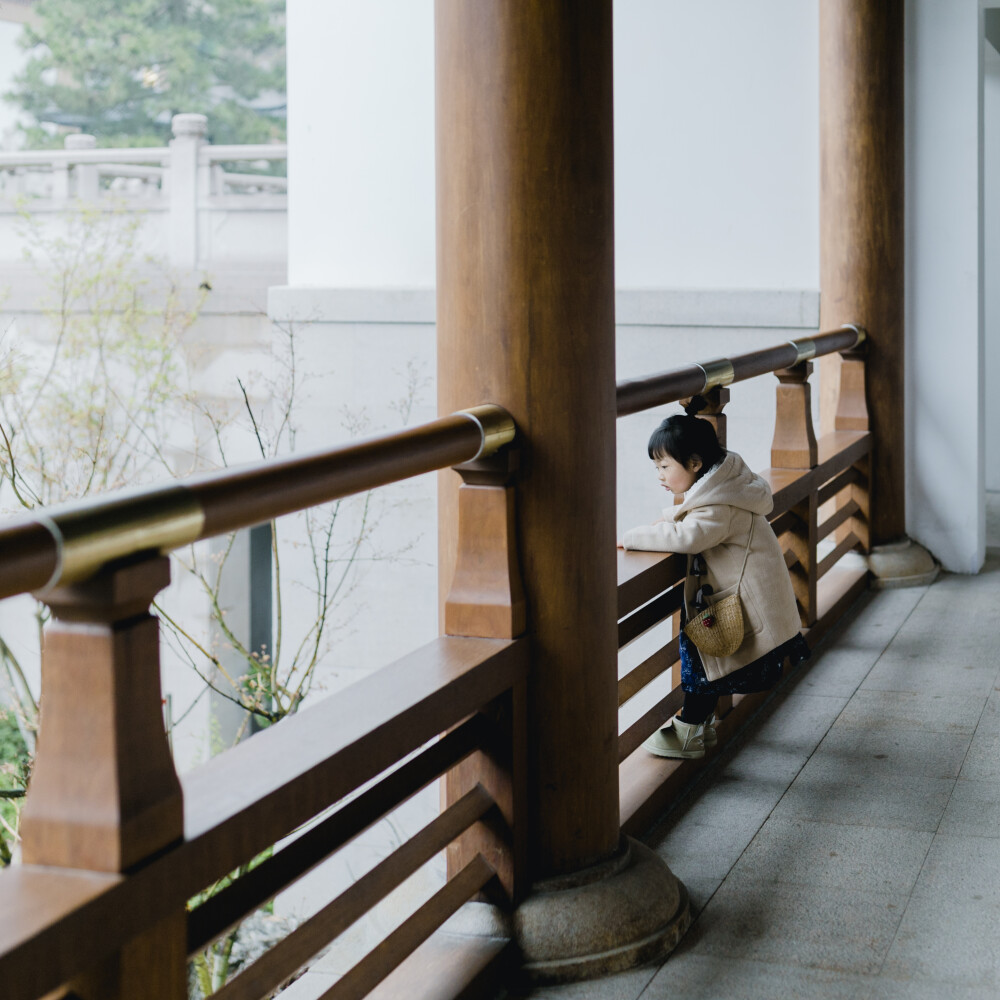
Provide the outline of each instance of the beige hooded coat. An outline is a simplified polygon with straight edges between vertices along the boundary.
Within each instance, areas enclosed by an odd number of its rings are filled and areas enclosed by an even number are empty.
[[[738,454],[729,451],[724,459],[691,487],[680,505],[663,509],[664,520],[654,525],[633,528],[623,535],[624,549],[685,553],[690,556],[701,552],[708,572],[701,580],[714,588],[710,604],[735,592],[746,552],[751,523],[755,526],[739,593],[743,609],[745,633],[741,647],[729,657],[719,658],[700,653],[707,679],[712,682],[750,663],[798,634],[800,622],[794,593],[779,543],[765,516],[774,508],[770,486],[759,476],[753,473]],[[695,579],[689,574],[685,584],[685,601],[690,614],[697,587]]]

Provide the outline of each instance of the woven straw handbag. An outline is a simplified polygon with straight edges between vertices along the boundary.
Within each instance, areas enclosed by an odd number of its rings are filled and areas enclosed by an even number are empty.
[[[696,601],[696,610],[684,628],[686,636],[701,652],[714,657],[726,657],[736,652],[742,643],[744,636],[743,612],[739,594],[752,539],[754,523],[752,519],[744,560],[734,593],[711,602],[711,588],[699,586]],[[699,564],[697,556],[692,563],[693,568]]]

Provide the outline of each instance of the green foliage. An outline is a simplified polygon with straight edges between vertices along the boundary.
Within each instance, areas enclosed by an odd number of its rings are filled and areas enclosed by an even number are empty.
[[[98,137],[100,145],[164,145],[171,135],[170,118],[180,112],[201,112],[209,117],[209,140],[215,143],[253,143],[284,139],[285,88],[284,0],[72,0],[39,0],[34,6],[38,25],[25,31],[24,42],[31,58],[8,95],[40,124],[28,130],[29,146],[62,145],[51,125],[73,126]]]
[[[10,864],[12,846],[16,836],[19,812],[30,768],[28,748],[16,720],[13,715],[0,708],[0,865]]]

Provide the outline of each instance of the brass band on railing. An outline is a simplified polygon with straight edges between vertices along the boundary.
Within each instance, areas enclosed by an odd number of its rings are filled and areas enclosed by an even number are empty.
[[[0,528],[0,548],[6,556],[0,565],[0,599],[24,592],[45,592],[56,586],[85,580],[109,562],[147,551],[166,552],[200,540],[414,476],[485,457],[513,441],[516,430],[512,416],[500,406],[486,403],[413,428],[327,451],[276,460],[188,479],[171,485],[131,491],[50,508]]]
[[[730,359],[724,358],[690,364],[641,379],[619,381],[617,388],[617,413],[623,416],[706,392],[714,388],[788,368],[815,357],[852,350],[866,339],[865,329],[852,324],[846,324],[838,330],[819,334],[815,337],[789,341],[781,345],[740,355]]]

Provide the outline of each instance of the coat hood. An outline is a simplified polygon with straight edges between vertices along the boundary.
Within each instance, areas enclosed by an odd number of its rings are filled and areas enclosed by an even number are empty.
[[[682,504],[670,510],[676,521],[692,508],[713,505],[728,505],[749,511],[754,514],[768,515],[773,508],[773,499],[770,487],[764,479],[751,471],[744,461],[737,453],[729,451],[723,460],[692,487]]]

